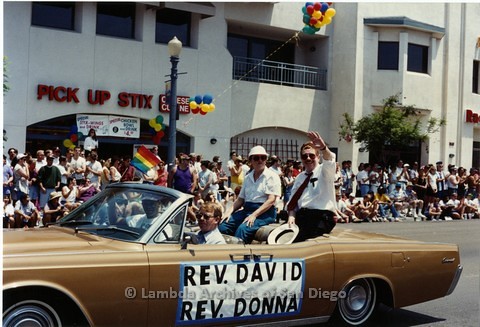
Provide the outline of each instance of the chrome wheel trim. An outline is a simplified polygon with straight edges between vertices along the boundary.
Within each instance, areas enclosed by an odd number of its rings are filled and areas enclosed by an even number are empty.
[[[358,279],[360,280],[355,280],[346,285],[342,291],[346,294],[345,298],[339,299],[338,306],[340,314],[344,321],[352,325],[358,325],[364,323],[371,315],[375,307],[376,301],[376,289],[374,283],[368,279]]]
[[[53,308],[43,302],[35,301],[24,301],[9,308],[3,318],[3,326],[8,327],[36,326],[41,327],[60,326],[61,322],[59,317]]]

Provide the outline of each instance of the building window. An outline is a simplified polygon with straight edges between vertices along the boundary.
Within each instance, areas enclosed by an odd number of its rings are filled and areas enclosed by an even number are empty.
[[[135,3],[115,3],[99,2],[97,5],[97,14],[96,33],[100,35],[104,35],[116,37],[128,38],[133,39],[134,37],[135,15]]]
[[[172,9],[163,9],[157,11],[156,18],[155,42],[158,43],[168,44],[171,39],[176,36],[178,40],[182,41],[183,46],[190,46],[191,15],[191,13]]]
[[[472,88],[472,92],[476,94],[480,94],[480,87],[479,83],[480,75],[480,61],[476,60],[474,60],[473,63],[473,69]]]
[[[408,46],[408,57],[407,70],[413,72],[423,73],[428,74],[428,47],[409,43]]]
[[[480,142],[473,142],[473,151],[472,166],[470,167],[480,167]]]
[[[288,63],[294,63],[294,44],[289,43],[284,45],[284,42],[250,37],[232,34],[228,34],[227,47],[233,57],[246,57],[256,59],[265,59],[273,61]]]
[[[377,66],[378,70],[398,70],[399,62],[399,42],[379,42],[378,47],[378,59]]]
[[[74,24],[75,2],[32,2],[32,17],[31,24],[37,26],[48,27],[69,30],[74,30]]]

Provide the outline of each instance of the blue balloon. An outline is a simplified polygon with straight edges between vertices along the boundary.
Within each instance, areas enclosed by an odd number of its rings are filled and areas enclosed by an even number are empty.
[[[306,2],[305,7],[305,8],[311,5],[312,6],[315,4],[312,2]]]
[[[70,131],[75,134],[75,132],[76,134],[78,130],[77,125],[72,125]]]
[[[328,4],[324,2],[324,4],[323,2],[320,10],[322,13],[326,13],[324,12],[329,8]]]
[[[203,100],[202,96],[200,95],[196,95],[195,97],[195,101],[197,104],[201,104]]]
[[[206,104],[210,104],[213,100],[213,96],[210,94],[205,94],[203,98],[203,103]]]

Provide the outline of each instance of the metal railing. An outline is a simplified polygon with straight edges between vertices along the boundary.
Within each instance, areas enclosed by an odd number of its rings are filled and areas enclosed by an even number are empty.
[[[321,69],[316,67],[299,65],[244,57],[234,57],[233,72],[233,79],[256,82],[290,86],[304,88],[309,88],[323,90],[327,90],[327,70]]]

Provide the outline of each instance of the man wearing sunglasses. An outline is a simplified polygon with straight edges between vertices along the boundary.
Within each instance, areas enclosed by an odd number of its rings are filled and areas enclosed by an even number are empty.
[[[333,217],[336,209],[335,189],[334,185],[336,169],[335,154],[330,151],[325,142],[318,132],[307,132],[310,141],[302,145],[300,152],[304,170],[296,178],[292,191],[292,196],[287,206],[289,214],[288,225],[297,224],[299,228],[299,233],[294,242],[299,242],[328,233],[334,228],[335,222]],[[320,152],[323,159],[320,165]]]
[[[279,176],[274,172],[266,167],[266,162],[268,155],[262,146],[255,146],[250,150],[249,157],[252,167],[251,171],[246,175],[244,181],[237,199],[233,205],[233,214],[222,222],[219,227],[220,232],[224,234],[233,235],[241,239],[247,244],[251,243],[257,230],[263,226],[275,222],[276,218],[276,209],[274,205],[276,200],[281,194],[281,182]]]
[[[200,230],[197,234],[197,244],[226,244],[226,242],[222,235],[218,229],[218,224],[220,223],[223,211],[221,205],[217,203],[207,202],[202,205],[200,209],[196,214],[196,218],[198,222]]]

